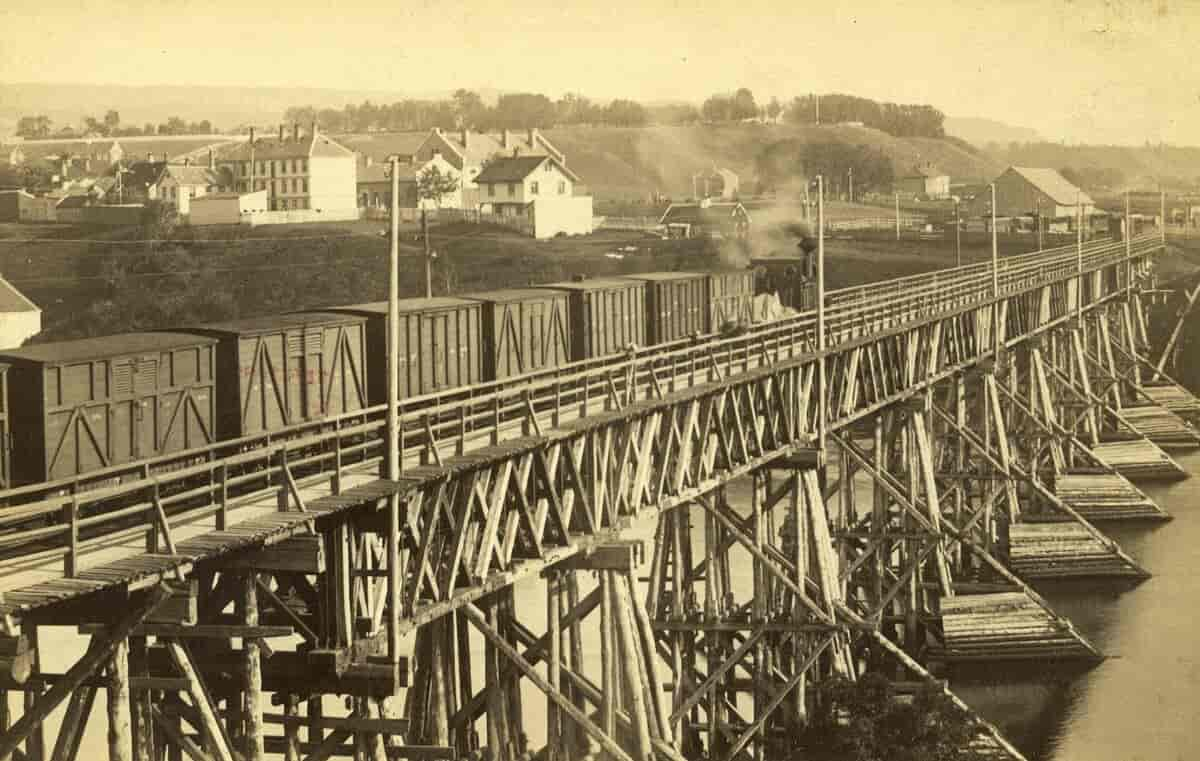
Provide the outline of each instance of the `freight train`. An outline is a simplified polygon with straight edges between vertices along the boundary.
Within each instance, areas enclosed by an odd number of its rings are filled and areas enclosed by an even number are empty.
[[[70,479],[96,471],[353,412],[387,403],[387,302],[380,302],[144,332],[34,345],[0,353],[0,488]],[[401,398],[409,398],[620,353],[632,346],[657,345],[719,331],[729,325],[749,321],[754,294],[763,289],[782,290],[785,305],[807,306],[803,280],[809,268],[772,264],[750,269],[710,273],[647,273],[446,297],[401,299],[398,372]]]

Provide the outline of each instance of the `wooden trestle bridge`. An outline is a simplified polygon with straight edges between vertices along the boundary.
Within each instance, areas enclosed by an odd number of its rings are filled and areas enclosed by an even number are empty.
[[[1095,660],[1103,656],[1026,584],[1033,578],[1082,576],[1145,577],[1138,564],[1095,526],[1102,521],[1167,517],[1132,481],[1185,475],[1162,449],[1200,444],[1190,424],[1200,404],[1149,364],[1143,298],[1163,239],[1152,234],[1121,242],[1100,241],[832,292],[822,316],[809,312],[729,337],[682,343],[401,403],[401,479],[380,478],[388,447],[383,408],[62,481],[0,492],[0,688],[0,758],[75,759],[98,694],[104,694],[110,759],[203,759],[466,758],[486,747],[492,759],[757,759],[777,757],[810,712],[814,684],[877,669],[908,683],[929,679],[931,665],[1003,659]],[[74,664],[55,673],[44,644],[50,626],[70,626],[87,640]],[[1021,755],[982,720],[976,743],[1002,759]],[[545,609],[516,606],[516,583],[545,590]],[[654,542],[633,539],[655,523]]]

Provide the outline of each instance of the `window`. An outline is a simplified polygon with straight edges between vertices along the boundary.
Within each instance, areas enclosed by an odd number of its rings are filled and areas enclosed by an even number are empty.
[[[560,195],[564,195],[567,193],[566,186],[566,182],[561,180],[558,184],[558,192]]]
[[[487,185],[488,197],[495,197],[495,185],[489,182]]]
[[[307,179],[301,179],[301,192],[307,193],[308,191]]]
[[[249,162],[244,160],[241,164],[241,175],[245,176],[249,174]]]
[[[538,195],[539,191],[539,182],[535,181],[531,183],[530,189],[531,195]]]
[[[308,170],[307,159],[301,159],[301,172],[302,172],[306,173]]]
[[[507,188],[509,197],[514,197],[516,194],[516,183],[508,183]]]

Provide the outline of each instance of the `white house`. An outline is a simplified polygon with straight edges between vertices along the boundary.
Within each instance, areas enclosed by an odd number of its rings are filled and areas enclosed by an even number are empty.
[[[190,203],[190,224],[194,226],[211,225],[250,224],[252,215],[268,211],[268,195],[266,190],[251,192],[221,192],[209,193],[192,199]]]
[[[266,190],[269,211],[311,210],[329,213],[348,213],[352,218],[357,216],[356,193],[356,154],[318,131],[315,122],[308,134],[302,134],[298,125],[294,125],[290,135],[281,125],[277,138],[256,138],[252,128],[248,141],[240,143],[216,158],[216,167],[226,178],[221,190],[243,193]]]
[[[560,233],[571,234],[586,234],[592,231],[592,196],[575,196],[574,189],[580,178],[555,158],[547,155],[494,159],[476,177],[480,198],[479,208],[481,212],[512,218],[523,218],[535,238],[550,238]]]
[[[0,350],[18,348],[27,340],[41,331],[41,309],[2,277],[0,277]]]

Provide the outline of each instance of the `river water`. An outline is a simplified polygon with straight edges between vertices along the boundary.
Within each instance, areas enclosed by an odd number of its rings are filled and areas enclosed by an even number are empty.
[[[953,688],[974,707],[995,723],[1034,761],[1189,761],[1200,757],[1200,642],[1197,638],[1196,607],[1200,602],[1200,452],[1175,456],[1194,477],[1175,484],[1142,488],[1176,519],[1162,524],[1102,528],[1154,576],[1132,589],[1099,582],[1039,586],[1053,607],[1110,658],[1085,674],[1000,675],[976,684],[956,683]]]

